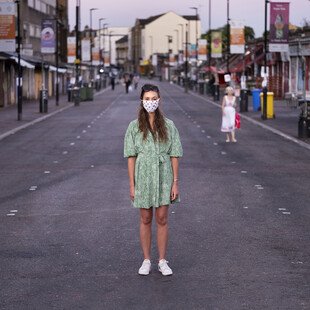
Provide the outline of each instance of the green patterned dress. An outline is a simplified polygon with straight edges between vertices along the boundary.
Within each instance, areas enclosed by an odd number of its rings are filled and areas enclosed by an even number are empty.
[[[157,207],[171,204],[170,197],[173,180],[173,172],[170,157],[181,157],[183,153],[178,131],[173,122],[166,118],[166,125],[168,132],[168,140],[165,144],[154,140],[151,132],[143,142],[143,136],[138,127],[138,120],[135,120],[130,123],[126,132],[124,143],[124,157],[136,157],[135,170],[135,198],[133,204],[135,208],[146,208]]]

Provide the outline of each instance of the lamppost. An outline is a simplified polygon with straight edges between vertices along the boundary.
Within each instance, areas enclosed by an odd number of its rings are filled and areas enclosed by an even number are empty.
[[[184,88],[185,93],[188,93],[188,23],[186,23],[186,27],[185,44],[185,84],[184,82],[185,90]]]
[[[81,60],[80,40],[80,0],[77,0],[76,3],[76,24],[75,28],[76,40],[76,50],[75,69],[76,70],[75,85],[74,89],[75,93],[74,104],[75,106],[79,106],[80,97],[79,86],[78,88],[79,82],[79,67]]]
[[[208,58],[209,74],[209,78],[211,78],[211,51],[212,53],[211,48],[211,0],[209,0],[209,13],[208,11],[209,15],[208,19],[209,25],[209,34],[208,38],[209,48]]]
[[[60,1],[56,0],[56,39],[56,47],[55,54],[56,70],[56,96],[55,101],[57,107],[59,104],[59,76],[58,72],[59,62],[59,2]]]
[[[18,121],[22,120],[22,72],[21,63],[20,50],[21,44],[20,25],[20,0],[16,0],[15,2],[17,6],[17,51],[16,49],[18,56],[18,80],[17,78],[18,83],[17,88],[17,108],[18,112],[17,119]]]
[[[170,83],[171,78],[170,73],[170,55],[171,51],[170,47],[170,43],[172,43],[172,36],[170,35],[166,35],[168,40],[167,43],[168,41],[168,79]]]
[[[179,24],[177,25],[181,26],[182,29],[181,34],[181,50],[183,50],[184,40],[184,27],[183,29],[184,25],[183,24]]]
[[[268,41],[267,34],[267,8],[269,1],[270,0],[265,0],[265,11],[264,30],[264,76],[263,95],[263,108],[262,119],[265,120],[267,119],[267,94],[268,90],[267,85],[267,45]]]
[[[93,57],[92,53],[93,43],[93,37],[92,20],[92,12],[96,10],[98,10],[98,8],[91,8],[90,11],[90,63],[91,61],[90,68],[90,74],[91,84],[93,87],[93,78],[94,80],[93,71]]]
[[[112,43],[111,45],[111,39],[112,35],[110,35],[114,32],[113,31],[109,31],[109,58],[110,68],[112,63],[111,61],[112,59],[111,58],[112,54],[111,47]]]
[[[227,71],[228,75],[230,72],[229,68],[230,54],[230,20],[229,9],[230,5],[229,4],[229,0],[227,0],[227,56],[226,54],[227,60]]]

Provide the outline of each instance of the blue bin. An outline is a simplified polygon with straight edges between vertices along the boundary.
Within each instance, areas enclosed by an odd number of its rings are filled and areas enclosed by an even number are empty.
[[[260,97],[261,89],[254,89],[250,92],[252,92],[253,110],[254,111],[259,111],[260,109]]]

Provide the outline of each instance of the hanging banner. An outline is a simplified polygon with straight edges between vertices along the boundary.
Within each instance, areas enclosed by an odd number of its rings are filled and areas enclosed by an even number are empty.
[[[189,48],[189,52],[190,54],[189,56],[191,60],[196,59],[196,44],[190,44]]]
[[[211,57],[214,58],[221,58],[222,56],[222,33],[219,31],[212,31],[211,36]]]
[[[170,53],[169,56],[169,66],[174,66],[172,67],[176,66],[176,62],[175,55],[172,53]]]
[[[56,21],[51,19],[45,19],[47,20],[42,20],[41,27],[41,53],[44,54],[54,54],[56,50]]]
[[[289,36],[289,2],[270,2],[270,25],[269,48],[269,52],[289,52],[289,46],[288,42]]]
[[[67,55],[67,59],[68,63],[74,63],[76,58],[76,37],[68,37],[67,40],[67,50],[68,54]]]
[[[199,40],[198,41],[198,60],[205,61],[207,60],[207,40],[205,39],[201,39]]]
[[[99,47],[93,47],[92,50],[92,65],[97,66],[100,64],[100,60]]]
[[[88,62],[86,61],[91,61],[90,48],[90,39],[83,39],[81,43],[82,53],[82,61]]]
[[[244,54],[245,50],[245,41],[244,28],[244,24],[242,21],[232,20],[230,22],[230,53],[233,54]]]
[[[104,65],[105,67],[109,67],[110,65],[110,60],[109,51],[105,51],[104,54]]]
[[[152,64],[153,66],[157,66],[158,64],[158,58],[157,54],[153,54],[152,57]]]
[[[181,65],[184,63],[184,55],[181,51],[178,56],[178,64]]]
[[[0,51],[3,52],[15,52],[16,48],[15,43],[15,35],[16,37],[15,28],[15,3],[13,2],[0,2]]]

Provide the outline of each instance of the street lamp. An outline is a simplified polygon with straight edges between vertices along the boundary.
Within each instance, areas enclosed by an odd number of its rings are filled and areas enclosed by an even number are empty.
[[[56,94],[55,98],[56,106],[60,105],[59,104],[59,73],[58,75],[59,69],[58,71],[59,63],[59,19],[59,2],[60,1],[56,0],[56,39],[56,52],[55,50],[56,56],[55,63],[56,61]]]
[[[267,119],[267,94],[268,90],[267,85],[267,41],[268,40],[267,35],[267,8],[269,1],[270,0],[265,0],[265,11],[264,30],[264,76],[263,95],[263,110],[262,119],[265,120]]]
[[[177,25],[181,26],[182,29],[181,34],[181,42],[182,40],[181,45],[181,50],[183,50],[184,40],[184,28],[183,30],[184,25],[183,24],[179,24]]]
[[[91,68],[90,72],[91,84],[93,83],[93,57],[92,53],[93,41],[93,37],[92,20],[92,12],[96,10],[98,10],[98,8],[91,8],[90,11],[90,54]]]
[[[212,53],[211,48],[211,0],[209,0],[209,13],[208,11],[209,15],[208,19],[209,25],[209,34],[208,38],[209,48],[208,58],[209,74],[209,78],[211,78],[211,51]]]
[[[20,23],[20,0],[16,0],[15,2],[17,6],[17,51],[16,49],[18,56],[18,77],[17,82],[18,80],[17,91],[17,109],[18,114],[17,119],[18,121],[22,120],[22,75],[20,51],[21,46],[21,42]]]
[[[230,25],[229,21],[230,23],[229,8],[229,0],[227,0],[227,73],[229,74],[230,71],[229,70],[230,51]]]

